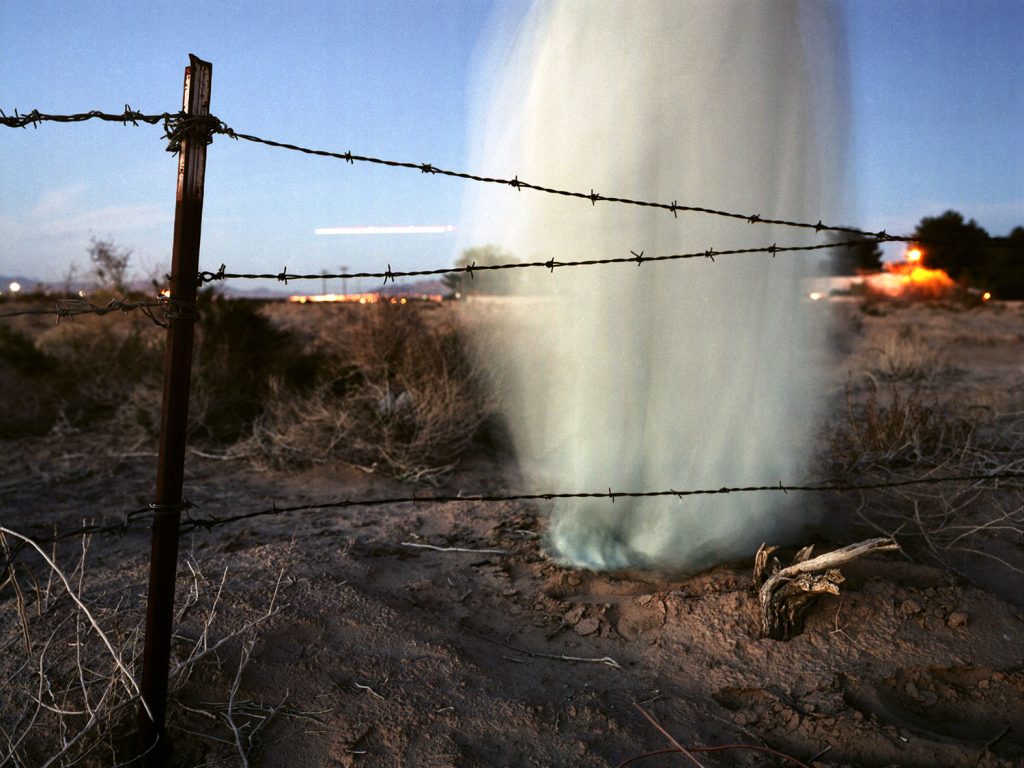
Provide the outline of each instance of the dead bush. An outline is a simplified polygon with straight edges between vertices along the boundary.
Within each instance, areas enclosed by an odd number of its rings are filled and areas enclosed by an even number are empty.
[[[259,464],[283,468],[335,459],[375,469],[409,481],[434,481],[452,469],[491,412],[450,317],[410,305],[381,304],[333,314],[327,323],[311,323],[312,311],[301,315],[295,327],[276,325],[260,303],[203,294],[200,298],[190,409],[190,439],[193,446],[219,449],[225,457],[246,455]],[[0,392],[8,392],[19,407],[0,414],[0,437],[103,429],[137,444],[155,441],[159,432],[164,334],[146,318],[92,317],[65,322],[30,337],[4,326],[0,336]]]
[[[875,462],[863,464],[849,480],[865,482],[908,480],[926,476],[976,478],[934,486],[926,484],[864,492],[856,511],[856,517],[866,529],[895,538],[908,555],[935,563],[1019,604],[1021,600],[1020,584],[1024,576],[1024,485],[1019,478],[984,479],[988,476],[1024,473],[1024,412],[994,415],[989,422],[972,431],[969,440],[962,434],[956,439],[956,428],[934,433],[933,450],[923,473],[920,466],[903,470],[897,465]]]
[[[266,409],[245,446],[255,460],[277,467],[315,463],[332,459],[386,472],[404,480],[434,482],[451,471],[490,413],[476,373],[465,354],[455,328],[442,322],[430,327],[415,307],[382,304],[359,312],[321,351],[324,362],[315,387],[304,393],[292,393],[280,382],[276,383]]]
[[[82,538],[76,554],[32,548],[20,533],[0,527],[0,560],[6,567],[0,574],[0,766],[108,766],[134,763],[145,608],[137,585],[147,565],[141,560],[117,568],[92,570],[88,538]],[[167,730],[175,757],[184,765],[240,759],[242,766],[258,745],[258,737],[273,719],[316,720],[315,713],[301,713],[280,696],[271,703],[245,700],[238,694],[240,678],[261,630],[283,609],[278,593],[283,572],[268,585],[269,605],[235,605],[227,588],[228,569],[206,576],[194,556],[189,553],[180,577],[171,656]]]
[[[193,391],[190,403],[190,430],[193,437],[217,444],[232,443],[248,434],[270,400],[313,385],[320,361],[317,354],[306,349],[292,332],[276,327],[261,311],[258,303],[240,300],[231,300],[208,291],[200,296],[198,334],[194,364]]]
[[[38,334],[34,339],[7,326],[0,326],[0,389],[13,392],[9,402],[18,404],[18,408],[8,408],[0,418],[0,437],[46,434],[56,428],[73,430],[94,425],[118,415],[127,416],[126,404],[138,401],[137,389],[160,389],[163,336],[157,327],[144,318],[108,318],[82,317],[67,320]],[[150,414],[132,414],[147,419]]]
[[[912,326],[906,326],[899,331],[887,334],[882,340],[879,346],[874,348],[874,358],[869,371],[883,382],[918,382],[932,380],[952,370],[947,361],[924,340]]]
[[[977,424],[973,420],[915,389],[903,396],[894,386],[883,399],[876,388],[872,386],[863,404],[856,403],[848,387],[846,398],[846,409],[842,421],[831,428],[827,435],[832,473],[842,475],[852,472],[876,469],[889,470],[908,466],[929,467],[937,466],[970,449]]]

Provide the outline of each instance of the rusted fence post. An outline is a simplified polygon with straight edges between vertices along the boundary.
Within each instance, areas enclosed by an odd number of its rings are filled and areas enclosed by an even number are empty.
[[[162,418],[154,509],[151,560],[139,719],[139,750],[149,765],[161,765],[166,751],[162,741],[165,720],[180,518],[182,508],[184,463],[193,344],[207,140],[208,134],[185,123],[180,142],[167,333]],[[212,65],[190,54],[190,65],[185,71],[183,110],[186,116],[209,116]]]

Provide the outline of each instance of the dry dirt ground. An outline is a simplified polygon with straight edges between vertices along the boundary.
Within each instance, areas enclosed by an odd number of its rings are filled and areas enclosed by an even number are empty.
[[[1024,584],[1019,492],[993,496],[980,492],[970,514],[1002,515],[1004,531],[989,542],[1001,561],[945,547],[953,565],[920,545],[914,554],[879,554],[846,566],[842,596],[822,599],[810,609],[803,633],[786,643],[759,638],[751,560],[727,563],[697,575],[581,572],[558,567],[544,555],[544,508],[534,503],[411,503],[287,513],[187,534],[182,541],[175,660],[195,653],[196,641],[209,645],[255,623],[175,679],[168,717],[173,765],[240,765],[242,751],[253,766],[864,766],[1024,766]],[[845,409],[844,385],[863,400],[869,377],[885,383],[884,365],[901,363],[886,345],[909,341],[909,363],[924,366],[923,389],[934,388],[962,403],[1002,414],[1024,407],[1024,306],[1010,304],[958,311],[914,306],[865,315],[855,304],[820,307],[839,316],[843,357],[835,367],[835,420]],[[117,435],[78,434],[0,443],[0,521],[9,528],[36,535],[96,518],[109,521],[152,500],[153,447],[120,444]],[[414,489],[352,467],[325,464],[299,474],[255,470],[243,462],[190,455],[186,487],[197,514],[218,515],[336,499],[520,490],[514,464],[502,451],[480,447],[439,489]],[[118,536],[95,536],[85,552],[81,594],[133,658],[145,597],[149,535],[141,524]],[[827,522],[804,539],[821,551],[899,528],[886,515],[870,517],[886,497],[834,493],[820,500]],[[11,585],[0,591],[3,666],[10,671],[27,651]],[[82,763],[107,764],[131,756],[130,719],[119,724]],[[56,557],[73,577],[82,551],[76,541],[62,543]],[[37,668],[17,672],[31,694],[48,701]],[[67,715],[65,733],[53,728],[51,755],[85,718]],[[48,650],[46,665],[77,650],[69,640]],[[18,571],[45,581],[47,569],[37,560]],[[678,753],[645,712],[691,754]],[[765,746],[785,756],[728,745]],[[5,741],[17,719],[7,712]],[[915,379],[900,369],[891,379]]]

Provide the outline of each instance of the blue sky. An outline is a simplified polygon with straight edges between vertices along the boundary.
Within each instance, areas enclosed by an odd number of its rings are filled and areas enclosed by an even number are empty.
[[[175,111],[180,105],[182,73],[190,51],[213,63],[212,111],[239,131],[298,144],[467,170],[470,86],[488,20],[501,3],[467,0],[191,4],[155,2],[0,2],[0,109],[49,112],[120,111],[126,103],[143,112]],[[921,217],[956,208],[998,236],[1024,221],[1024,0],[851,0],[838,4],[848,30],[852,105],[850,179],[852,208],[846,222],[874,230],[909,232]],[[218,137],[209,150],[201,266],[257,271],[374,270],[449,266],[458,257],[458,235],[327,237],[313,235],[317,226],[458,224],[467,183],[404,171],[318,159]],[[72,262],[84,270],[89,237],[110,237],[133,251],[138,272],[165,272],[170,252],[175,180],[175,159],[163,151],[159,127],[129,128],[93,122],[22,130],[0,128],[0,273],[60,279]]]

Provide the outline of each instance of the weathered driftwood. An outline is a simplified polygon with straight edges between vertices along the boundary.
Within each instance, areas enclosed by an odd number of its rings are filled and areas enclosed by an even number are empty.
[[[858,557],[877,551],[897,550],[899,546],[890,538],[877,538],[850,545],[812,558],[812,546],[801,549],[790,566],[783,568],[777,558],[770,556],[778,547],[762,545],[756,554],[754,568],[754,584],[760,606],[761,636],[779,640],[788,640],[802,631],[804,613],[809,604],[821,594],[838,595],[844,579],[837,567]]]

